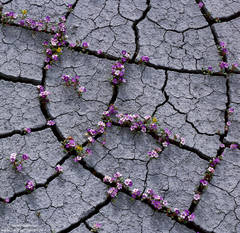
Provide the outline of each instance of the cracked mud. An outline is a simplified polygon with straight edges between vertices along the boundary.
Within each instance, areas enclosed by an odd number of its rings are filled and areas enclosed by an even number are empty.
[[[240,42],[240,2],[232,0],[81,0],[51,0],[47,1],[15,0],[0,0],[0,191],[0,232],[59,233],[85,233],[89,232],[124,233],[240,233],[240,69]],[[74,77],[78,75],[82,90],[76,92],[69,82],[65,85],[62,77],[67,75]],[[23,155],[20,169],[13,153]],[[114,69],[123,71],[126,82],[119,79],[120,75],[115,73]],[[46,26],[50,20],[61,29]],[[112,108],[113,116],[107,116]],[[113,68],[118,64],[124,68]],[[54,45],[57,36],[59,41]],[[154,129],[154,125],[162,130]],[[130,56],[125,55],[125,49]]]

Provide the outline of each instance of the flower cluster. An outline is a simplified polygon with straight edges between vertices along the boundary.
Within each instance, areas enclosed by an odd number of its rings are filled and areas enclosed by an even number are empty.
[[[128,61],[130,56],[124,49],[122,52],[122,56],[123,56],[120,61],[117,61],[112,67],[112,73],[111,83],[114,85],[116,85],[127,82],[126,81],[125,77],[124,79],[125,70],[124,63]]]
[[[194,213],[190,213],[189,210],[185,210],[182,212],[175,208],[173,212],[168,206],[168,202],[165,200],[151,189],[147,189],[145,193],[143,193],[138,189],[134,188],[132,191],[129,189],[133,184],[132,180],[128,178],[126,179],[123,178],[121,173],[117,172],[116,172],[113,177],[107,176],[103,177],[103,182],[108,184],[112,186],[107,191],[108,195],[112,198],[115,198],[120,190],[127,191],[130,193],[131,197],[145,202],[151,205],[154,209],[167,213],[167,215],[173,218],[177,218],[179,222],[183,222],[185,223],[189,221],[193,221],[195,217]]]
[[[62,143],[62,147],[64,148],[64,152],[69,153],[70,153],[75,156],[74,159],[75,162],[78,162],[88,155],[91,154],[91,150],[88,148],[84,151],[82,146],[76,143],[74,139],[70,136],[69,135]]]
[[[198,203],[201,197],[202,196],[200,196],[204,189],[206,189],[214,174],[217,164],[219,164],[222,159],[223,155],[223,154],[221,155],[216,157],[211,160],[210,159],[209,165],[205,173],[204,178],[200,180],[200,184],[199,185],[196,189],[195,193],[194,194],[193,201],[196,205]],[[222,148],[225,146],[221,144],[220,147]]]
[[[225,42],[222,42],[222,40],[219,44],[218,49],[221,56],[223,56],[228,54],[228,48],[227,50]]]
[[[21,156],[16,153],[12,153],[10,156],[10,161],[13,165],[13,168],[17,170],[15,171],[21,171],[23,167],[23,163],[24,161],[29,159],[29,156],[26,154],[24,154]],[[22,157],[20,158],[17,157]]]
[[[167,147],[170,143],[170,138],[172,135],[171,131],[168,129],[163,129],[158,126],[160,126],[156,118],[157,117],[152,117],[149,115],[145,116],[144,119],[140,119],[140,116],[137,114],[126,114],[118,113],[120,114],[116,114],[116,116],[120,125],[124,125],[130,127],[131,132],[132,131],[140,131],[144,133],[149,133],[154,135],[154,136],[161,145],[163,147]],[[175,140],[180,146],[185,144],[185,139],[177,134],[174,134],[172,140]],[[155,152],[160,152],[161,148],[160,148],[153,151],[149,153],[150,157],[157,157],[157,156]]]
[[[2,13],[0,10],[0,14],[1,22],[6,23],[4,24],[10,23],[17,19],[18,15],[19,14],[15,14],[17,13],[10,11],[12,12],[8,12]]]
[[[99,121],[97,127],[97,129],[90,129],[92,128],[87,129],[87,133],[85,135],[87,138],[89,143],[94,143],[95,141],[95,137],[99,135],[105,134],[106,127],[107,128],[108,128],[112,126],[112,121],[110,117],[112,115],[117,113],[117,110],[114,105],[110,105],[108,109],[108,110],[103,112],[102,119],[104,121]],[[103,140],[102,144],[105,144],[105,138],[104,141]]]
[[[48,99],[48,95],[51,93],[47,91],[46,92],[43,86],[42,85],[38,85],[37,87],[39,91],[39,97],[41,102],[45,103],[49,101]]]
[[[158,148],[155,149],[149,152],[148,151],[148,156],[151,158],[158,158],[160,153],[162,152],[162,149],[158,147]]]
[[[26,190],[30,192],[32,192],[35,188],[34,182],[30,180],[28,180],[25,185]]]
[[[62,16],[59,20],[58,27],[52,26],[51,31],[56,34],[51,38],[50,42],[46,41],[43,44],[45,48],[46,57],[45,62],[45,68],[46,70],[50,69],[52,64],[56,61],[58,61],[59,57],[62,53],[62,47],[65,46],[67,37],[66,34],[66,27],[65,23],[66,19],[65,16]]]
[[[63,75],[62,77],[62,81],[63,80],[65,85],[68,86],[73,86],[74,88],[77,92],[80,97],[83,93],[87,92],[86,91],[86,88],[84,86],[80,86],[79,79],[80,77],[76,75],[75,77],[71,77],[68,75]]]

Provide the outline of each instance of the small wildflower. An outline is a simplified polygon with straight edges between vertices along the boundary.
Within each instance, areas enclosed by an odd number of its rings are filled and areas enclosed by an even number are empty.
[[[32,191],[34,190],[35,186],[34,187],[34,182],[30,180],[27,181],[25,186],[27,190]]]
[[[30,134],[31,132],[31,128],[24,128],[23,132],[24,130],[24,133]]]
[[[58,173],[64,172],[63,171],[63,170],[62,166],[58,164],[55,169]]]
[[[140,60],[140,62],[149,62],[149,57],[147,56],[142,56]]]
[[[85,49],[89,47],[87,46],[89,46],[87,42],[83,42],[82,45],[82,47]]]
[[[238,145],[236,144],[231,144],[230,147],[230,149],[237,149],[238,147]]]
[[[23,167],[22,168],[22,164],[20,164],[16,167],[17,171],[21,171]]]
[[[231,113],[235,112],[234,111],[234,108],[230,107],[232,108],[229,108],[228,112]]]
[[[86,88],[82,86],[81,85],[78,89],[78,93],[80,97],[81,96],[83,92],[84,94],[86,92]]]
[[[195,214],[193,212],[192,214],[188,216],[188,221],[191,221],[189,222],[194,221],[195,217]]]
[[[97,232],[102,226],[103,225],[99,223],[96,223],[93,225],[93,229],[92,227],[91,232]]]
[[[204,3],[203,2],[199,2],[198,5],[200,9],[204,6]]]
[[[181,145],[185,145],[185,139],[182,137],[181,136],[180,143]]]
[[[196,193],[195,195],[194,193],[194,200],[198,201],[200,198],[200,194]]]
[[[122,184],[121,183],[117,183],[117,189],[120,190],[122,189]]]
[[[103,179],[103,182],[108,183],[112,183],[112,178],[110,176],[106,175]]]
[[[82,160],[82,157],[81,156],[77,156],[74,158],[74,162],[78,162]]]
[[[5,198],[5,203],[9,203],[10,201],[10,199],[9,198]]]
[[[10,156],[10,160],[12,163],[16,161],[16,158],[17,154],[16,153],[12,153]]]
[[[118,191],[119,190],[113,187],[112,187],[108,190],[108,194],[113,198],[117,196]]]
[[[131,179],[126,179],[124,182],[125,185],[131,187],[132,185],[133,184]]]
[[[208,185],[208,181],[204,180],[203,178],[201,181],[200,179],[200,182],[204,187]]]
[[[219,65],[221,69],[228,68],[229,67],[228,63],[227,63],[223,61],[221,61]]]
[[[132,193],[132,197],[135,198],[140,196],[141,192],[137,189],[133,189]]]
[[[55,121],[53,120],[49,120],[48,122],[47,120],[47,125],[50,126],[51,126],[55,125]]]
[[[98,50],[97,53],[98,55],[102,54],[102,50]]]
[[[214,173],[215,170],[213,169],[215,168],[209,167],[208,170],[210,173]]]
[[[23,160],[28,160],[29,158],[30,157],[26,154],[23,154],[22,157]]]

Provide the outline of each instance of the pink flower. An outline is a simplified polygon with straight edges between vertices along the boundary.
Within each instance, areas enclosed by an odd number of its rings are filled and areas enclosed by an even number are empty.
[[[55,125],[55,121],[53,120],[49,120],[48,122],[47,120],[47,125],[50,126],[51,126]]]
[[[196,200],[196,201],[200,199],[200,195],[198,194],[194,194],[194,200]]]

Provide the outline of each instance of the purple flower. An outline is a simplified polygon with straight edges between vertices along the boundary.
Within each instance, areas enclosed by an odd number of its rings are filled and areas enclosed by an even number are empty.
[[[132,197],[135,198],[140,196],[141,192],[137,189],[133,189],[132,193]]]
[[[153,200],[152,199],[151,204],[155,207],[153,208],[160,209],[162,208],[162,205],[160,201]]]
[[[58,164],[55,169],[58,173],[64,172],[63,171],[63,170],[62,166]]]
[[[133,185],[132,180],[128,178],[128,180],[127,178],[124,182],[125,185],[131,187]]]
[[[28,160],[29,158],[30,157],[26,154],[23,154],[22,157],[23,160]]]
[[[117,189],[120,190],[122,189],[122,184],[121,183],[117,183]]]
[[[7,197],[5,200],[5,203],[9,203],[10,201],[9,197],[8,199]]]
[[[106,125],[106,127],[111,127],[112,125],[112,123],[111,122],[107,122]]]
[[[82,47],[85,49],[89,47],[87,46],[89,46],[87,42],[83,42],[82,45]]]
[[[71,43],[68,45],[72,48],[73,48],[77,45],[75,43]]]
[[[115,178],[119,178],[123,176],[122,175],[120,172],[116,172],[114,175]]]
[[[198,5],[200,9],[203,7],[204,3],[203,2],[199,2]]]
[[[207,186],[208,185],[208,181],[207,181],[203,179],[199,181],[201,182],[200,183],[204,186]]]
[[[102,54],[102,50],[98,50],[97,53],[98,55]]]
[[[191,221],[189,222],[194,221],[195,217],[195,214],[193,212],[192,214],[188,216],[188,221]]]
[[[219,44],[222,48],[224,48],[226,44],[225,43],[225,42],[220,41]]]
[[[31,132],[31,128],[24,128],[24,132],[30,134]]]
[[[66,82],[68,82],[70,80],[70,76],[69,75],[66,75],[62,76],[62,79]]]
[[[50,22],[50,16],[46,16],[45,19],[45,20],[47,23]]]
[[[227,63],[223,61],[221,61],[219,65],[221,69],[228,68],[229,67],[228,63]]]
[[[230,107],[232,108],[229,108],[228,112],[229,110],[229,113],[233,113],[234,112],[234,108]]]
[[[154,191],[151,189],[147,189],[147,194],[151,196],[154,195]]]
[[[73,140],[75,139],[70,139],[68,144],[70,148],[71,147],[75,147],[76,145],[75,141]]]
[[[78,91],[81,95],[81,93],[85,93],[86,92],[86,88],[82,86],[81,85],[78,89]]]
[[[27,190],[32,191],[34,190],[34,182],[30,180],[27,181],[25,186]]]
[[[119,190],[113,187],[112,187],[108,190],[108,194],[113,198],[117,196],[118,191]]]
[[[58,56],[59,55],[55,54],[53,56],[52,54],[52,59],[56,61],[58,60]]]
[[[22,164],[20,164],[16,167],[17,171],[21,171],[23,167],[22,168]]]
[[[86,153],[90,155],[91,153],[92,155],[92,150],[89,148],[88,148],[84,151],[86,151]]]
[[[236,144],[231,144],[230,147],[230,149],[237,149],[238,147],[238,145]]]
[[[74,162],[78,162],[81,161],[82,157],[81,156],[77,156],[74,158]]]
[[[16,153],[12,153],[10,156],[10,160],[12,163],[16,161],[16,158],[17,154]]]
[[[147,56],[142,56],[140,60],[142,62],[149,62],[149,57]]]
[[[213,71],[213,67],[211,66],[209,66],[208,69],[208,71],[212,72]]]
[[[40,92],[43,92],[44,91],[44,87],[42,85],[38,85],[37,88]]]
[[[20,20],[19,23],[19,25],[24,26],[25,22],[24,20]]]

